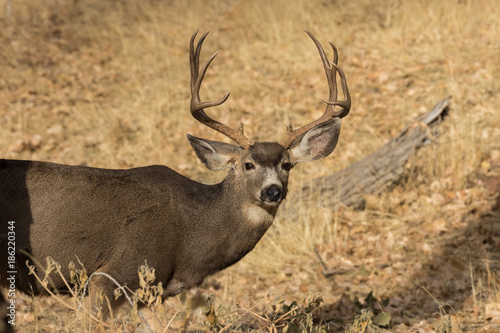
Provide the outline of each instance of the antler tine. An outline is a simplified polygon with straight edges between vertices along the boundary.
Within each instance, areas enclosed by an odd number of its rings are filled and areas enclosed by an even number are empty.
[[[332,65],[339,74],[341,86],[342,88],[344,99],[343,101],[336,100],[337,94],[336,81],[335,84],[335,97],[332,101],[328,100],[323,100],[326,104],[335,106],[336,105],[341,107],[342,109],[336,112],[332,112],[338,117],[341,118],[345,117],[349,113],[351,105],[351,100],[350,95],[347,84],[345,75],[343,71],[339,66],[332,62]]]
[[[209,32],[208,32],[201,36],[195,50],[194,43],[198,30],[191,36],[190,45],[190,59],[191,81],[191,105],[190,109],[193,117],[205,125],[225,135],[234,141],[243,148],[247,149],[249,147],[254,143],[243,134],[243,126],[240,126],[239,130],[235,130],[213,119],[206,114],[204,110],[206,108],[217,106],[223,104],[229,96],[229,92],[224,95],[221,99],[214,101],[201,102],[199,92],[204,77],[208,68],[218,53],[216,52],[210,57],[200,70],[199,67],[199,59],[203,43]]]
[[[336,48],[333,43],[329,43],[333,50],[333,62],[329,61],[321,44],[311,32],[305,30],[317,47],[326,74],[329,90],[329,100],[323,100],[327,105],[325,111],[321,117],[314,121],[295,130],[290,126],[287,127],[287,132],[284,139],[279,143],[288,149],[295,139],[299,137],[312,128],[318,125],[336,117],[343,118],[349,113],[351,102],[350,96],[344,72],[338,66],[338,53]],[[336,78],[336,74],[338,71],[339,75],[344,97],[344,101],[337,101],[338,91]],[[342,110],[335,111],[335,106],[339,106]]]

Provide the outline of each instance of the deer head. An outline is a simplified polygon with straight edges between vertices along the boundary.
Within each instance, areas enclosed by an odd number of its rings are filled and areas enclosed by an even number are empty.
[[[229,177],[235,180],[242,190],[246,190],[246,199],[259,206],[266,208],[277,207],[286,196],[289,172],[297,163],[316,160],[327,156],[333,151],[337,144],[341,125],[341,119],[349,113],[351,101],[344,73],[338,66],[338,54],[334,45],[330,43],[334,53],[333,62],[329,62],[322,47],[318,41],[310,32],[306,32],[314,42],[319,52],[327,78],[329,89],[329,100],[324,100],[327,105],[324,114],[318,119],[295,130],[289,124],[285,137],[279,142],[254,142],[245,136],[242,123],[237,131],[215,120],[206,114],[204,109],[222,104],[229,98],[229,92],[219,100],[202,102],[199,93],[204,76],[209,66],[219,52],[214,53],[200,70],[199,61],[202,45],[208,33],[203,34],[195,48],[194,43],[198,30],[192,37],[190,41],[191,95],[191,112],[193,117],[205,125],[223,134],[238,144],[236,145],[203,139],[188,135],[188,139],[199,159],[211,170],[230,169]],[[337,100],[338,91],[336,77],[338,71],[344,98],[341,102]],[[336,111],[335,106],[341,108]]]

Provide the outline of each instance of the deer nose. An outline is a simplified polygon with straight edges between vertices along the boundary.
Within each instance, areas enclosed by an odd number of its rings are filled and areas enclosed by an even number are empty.
[[[265,202],[279,202],[283,199],[282,194],[282,190],[280,186],[276,185],[271,185],[261,191],[261,200]]]

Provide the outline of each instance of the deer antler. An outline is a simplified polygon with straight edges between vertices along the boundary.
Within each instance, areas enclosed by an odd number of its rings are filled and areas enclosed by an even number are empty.
[[[191,38],[190,43],[190,58],[191,80],[191,105],[190,109],[193,117],[205,125],[225,135],[234,141],[243,148],[246,149],[254,143],[243,134],[243,125],[242,123],[237,131],[213,119],[207,115],[203,109],[220,105],[226,101],[230,93],[226,93],[221,99],[214,101],[201,102],[199,92],[203,79],[208,68],[213,59],[217,56],[218,52],[213,54],[199,71],[199,61],[202,45],[209,32],[205,33],[199,40],[196,49],[194,49],[194,41],[198,31],[198,29]]]
[[[329,88],[329,101],[323,99],[324,102],[328,104],[324,113],[321,117],[314,121],[295,130],[293,130],[291,125],[287,126],[287,132],[282,140],[280,144],[288,149],[295,139],[299,137],[312,128],[318,125],[336,117],[343,118],[349,113],[351,105],[351,100],[347,84],[345,75],[338,65],[338,53],[334,44],[330,43],[334,53],[333,62],[329,62],[321,45],[317,39],[309,31],[305,30],[305,31],[315,43],[320,55],[323,64],[327,79]],[[337,98],[338,93],[336,77],[337,72],[339,73],[340,81],[344,97],[344,101],[338,101]],[[335,106],[340,106],[341,110],[335,111]]]

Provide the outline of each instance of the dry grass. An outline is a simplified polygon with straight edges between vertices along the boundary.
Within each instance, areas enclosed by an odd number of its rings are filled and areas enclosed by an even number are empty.
[[[500,10],[495,0],[430,1],[244,1],[240,0],[210,1],[31,0],[22,2],[4,0],[0,2],[0,69],[0,114],[4,129],[0,133],[0,156],[6,158],[33,159],[110,168],[163,164],[205,183],[221,180],[225,174],[208,172],[196,159],[185,138],[186,133],[224,141],[223,137],[199,125],[189,114],[188,40],[195,29],[211,30],[202,57],[221,50],[207,76],[201,98],[216,99],[230,89],[231,98],[213,114],[234,127],[243,120],[247,133],[259,140],[274,140],[284,133],[284,125],[290,118],[298,126],[321,114],[327,89],[316,49],[301,29],[311,30],[325,45],[328,40],[337,45],[353,98],[353,109],[343,123],[341,140],[333,157],[297,167],[292,174],[291,191],[310,178],[330,173],[356,161],[384,143],[401,130],[407,122],[448,94],[453,95],[451,115],[437,144],[428,147],[409,162],[407,180],[392,191],[370,199],[366,211],[342,210],[334,213],[307,206],[298,221],[277,220],[263,240],[242,262],[208,280],[203,288],[166,301],[159,324],[173,330],[183,327],[229,331],[256,328],[281,330],[287,321],[304,330],[343,330],[348,323],[350,332],[376,330],[369,316],[355,318],[362,306],[391,313],[391,331],[415,330],[440,332],[497,331],[500,326],[499,277],[500,243],[499,212],[493,209],[499,187],[489,186],[500,173],[500,118],[495,110],[500,103]],[[91,331],[96,328],[88,321],[83,324],[75,312],[57,306],[51,298],[23,298],[18,324],[21,332],[68,331]],[[333,275],[324,276],[319,256]],[[365,300],[372,290],[378,302]],[[299,309],[287,313],[294,300]],[[321,306],[311,294],[322,297]],[[379,304],[388,297],[388,306]]]

